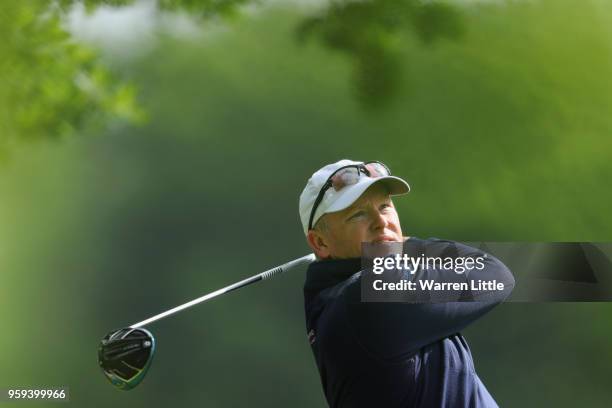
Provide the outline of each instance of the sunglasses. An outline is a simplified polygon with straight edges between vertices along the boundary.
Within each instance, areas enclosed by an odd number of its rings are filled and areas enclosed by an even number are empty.
[[[375,161],[372,161],[361,164],[356,164],[344,166],[338,169],[331,174],[322,187],[313,205],[309,219],[308,230],[312,230],[312,224],[315,213],[325,194],[329,188],[333,187],[335,191],[339,191],[343,188],[347,186],[356,184],[359,180],[362,174],[368,177],[377,178],[391,175],[389,168],[381,162]]]

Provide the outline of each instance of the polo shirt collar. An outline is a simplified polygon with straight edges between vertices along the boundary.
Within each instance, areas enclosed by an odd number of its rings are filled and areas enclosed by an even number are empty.
[[[345,280],[361,270],[361,258],[349,258],[345,259],[337,259],[316,261],[310,264],[307,271],[306,281],[304,287],[304,292],[318,292],[324,289],[335,285]]]

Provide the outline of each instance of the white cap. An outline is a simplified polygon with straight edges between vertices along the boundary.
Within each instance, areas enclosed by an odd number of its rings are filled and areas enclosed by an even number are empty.
[[[338,191],[333,188],[327,189],[322,200],[318,206],[313,218],[312,225],[314,226],[321,216],[328,213],[344,210],[353,204],[369,187],[375,183],[382,182],[388,187],[390,195],[399,195],[408,193],[411,190],[409,184],[401,178],[392,176],[386,176],[375,178],[361,176],[357,183],[345,187]],[[300,196],[299,205],[300,216],[304,232],[307,236],[310,215],[312,208],[321,189],[331,175],[338,169],[345,166],[355,164],[364,164],[364,162],[355,161],[344,159],[332,164],[327,165],[316,171],[308,181]]]

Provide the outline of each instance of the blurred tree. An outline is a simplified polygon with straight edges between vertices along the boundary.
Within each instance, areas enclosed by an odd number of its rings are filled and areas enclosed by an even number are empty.
[[[413,30],[423,43],[430,44],[441,37],[456,38],[462,34],[463,28],[458,10],[448,4],[413,0],[388,0],[356,1],[348,1],[334,2],[319,16],[308,18],[300,26],[297,31],[298,38],[302,40],[311,35],[317,35],[326,46],[332,49],[344,52],[352,57],[355,63],[354,73],[357,96],[362,104],[369,108],[380,108],[386,106],[398,93],[402,70],[401,45],[400,36],[408,30]]]
[[[11,146],[20,141],[31,140],[57,139],[87,125],[105,123],[108,119],[116,118],[139,121],[145,117],[135,100],[136,88],[116,78],[91,49],[74,41],[62,25],[62,19],[71,6],[78,2],[73,0],[24,0],[19,2],[3,2],[0,11],[0,34],[3,39],[0,48],[0,155],[6,154]],[[169,10],[180,9],[204,16],[215,14],[228,15],[240,4],[248,0],[159,0],[158,7]],[[83,0],[89,11],[103,5],[118,6],[130,4],[134,0]]]
[[[134,103],[135,89],[128,84],[118,82],[98,60],[91,50],[74,42],[62,27],[60,9],[50,6],[50,1],[38,0],[25,0],[18,2],[3,2],[0,14],[0,34],[3,40],[0,45],[0,132],[0,152],[6,152],[9,146],[20,140],[36,140],[57,138],[86,123],[101,121],[111,116],[135,120],[142,117],[142,113]]]
[[[0,33],[4,39],[0,47],[0,108],[0,152],[7,151],[7,147],[19,140],[34,140],[59,138],[75,129],[91,123],[103,123],[110,118],[121,118],[136,121],[145,117],[135,101],[136,88],[115,78],[90,49],[74,41],[62,26],[62,17],[78,1],[72,0],[24,0],[19,2],[5,2],[0,13]],[[442,3],[425,3],[415,0],[374,0],[370,1],[332,1],[323,14],[306,19],[297,29],[299,40],[317,34],[325,46],[348,53],[355,61],[354,78],[358,99],[366,108],[380,108],[386,106],[400,90],[402,62],[399,37],[407,29],[412,29],[424,43],[431,43],[439,37],[457,37],[462,31],[462,26],[456,9]],[[237,7],[254,0],[158,0],[158,7],[163,10],[183,10],[200,17],[229,16],[236,13]],[[130,4],[135,0],[83,0],[89,11],[103,5],[118,6]]]

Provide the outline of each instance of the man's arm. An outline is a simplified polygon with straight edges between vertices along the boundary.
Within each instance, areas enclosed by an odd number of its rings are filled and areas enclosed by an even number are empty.
[[[445,257],[449,254],[447,249],[451,247],[454,257],[483,257],[484,268],[467,271],[460,278],[466,282],[482,280],[487,281],[494,280],[504,284],[504,291],[479,292],[474,298],[478,301],[455,301],[436,303],[402,303],[398,302],[378,303],[361,302],[361,279],[357,279],[348,286],[344,294],[349,324],[353,328],[358,339],[364,347],[377,356],[385,360],[409,357],[422,347],[460,331],[507,298],[514,286],[514,279],[508,268],[496,258],[477,249],[453,241],[433,240],[418,240],[427,254],[441,254]],[[404,277],[412,279],[444,281],[446,277],[450,281],[457,281],[458,276],[454,270],[435,269],[421,269],[411,278],[408,271]],[[457,293],[455,299],[459,299],[461,293]]]

